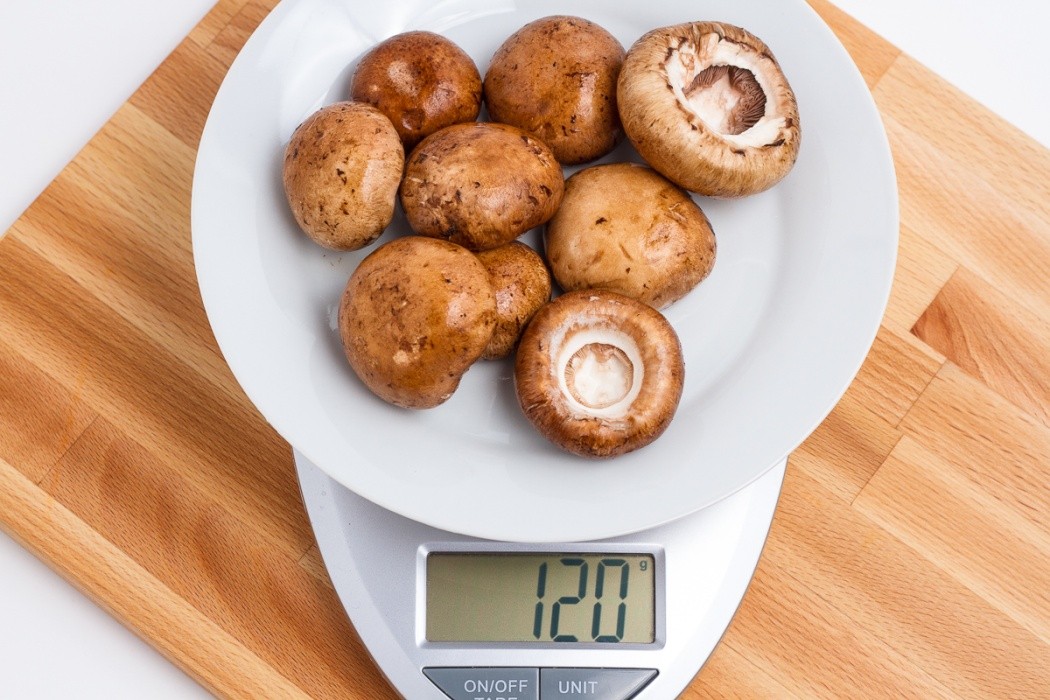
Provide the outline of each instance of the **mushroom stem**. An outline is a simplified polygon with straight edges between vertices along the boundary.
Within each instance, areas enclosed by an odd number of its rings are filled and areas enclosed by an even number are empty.
[[[637,344],[627,333],[608,327],[592,326],[566,330],[564,340],[552,345],[553,361],[556,368],[560,388],[573,412],[577,415],[611,419],[623,418],[640,390],[644,377],[644,367]]]

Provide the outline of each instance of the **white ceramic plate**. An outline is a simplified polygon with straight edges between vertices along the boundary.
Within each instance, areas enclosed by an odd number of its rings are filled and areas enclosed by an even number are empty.
[[[656,526],[705,507],[749,484],[793,450],[832,409],[865,358],[885,308],[895,263],[898,220],[896,185],[886,138],[869,93],[847,53],[813,11],[800,0],[764,1],[716,0],[659,2],[460,0],[361,3],[354,0],[285,0],[260,26],[232,67],[215,100],[199,149],[192,201],[193,248],[202,296],[217,340],[235,376],[269,422],[306,457],[348,488],[393,511],[433,526],[474,536],[517,541],[567,541],[608,537]],[[342,354],[334,316],[344,283],[367,251],[340,255],[320,249],[298,231],[283,197],[280,172],[284,146],[297,124],[322,105],[343,99],[358,56],[379,40],[409,29],[440,31],[468,51],[483,73],[498,44],[526,22],[551,14],[574,14],[599,22],[627,47],[650,28],[702,18],[744,25],[771,46],[797,94],[803,135],[798,164],[784,181],[766,193],[734,202],[698,199],[717,232],[718,258],[711,277],[665,312],[681,337],[686,360],[685,394],[670,429],[649,447],[611,461],[589,461],[567,455],[544,441],[524,419],[515,401],[511,361],[477,363],[448,403],[426,412],[397,409],[372,396],[352,373]],[[382,240],[409,232],[400,213]],[[604,161],[639,158],[627,145]]]

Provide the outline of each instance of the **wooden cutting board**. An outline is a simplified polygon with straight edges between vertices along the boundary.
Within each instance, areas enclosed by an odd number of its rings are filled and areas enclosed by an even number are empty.
[[[870,356],[840,405],[791,459],[780,505],[756,577],[724,639],[683,697],[1050,697],[1050,153],[822,0],[813,5],[843,39],[875,95],[893,147],[901,196],[901,246],[893,296]],[[395,698],[356,636],[324,572],[300,498],[289,448],[265,423],[237,386],[214,343],[195,283],[190,247],[189,204],[195,149],[216,89],[239,48],[276,0],[222,0],[0,240],[0,522],[3,528],[216,694],[231,697]]]

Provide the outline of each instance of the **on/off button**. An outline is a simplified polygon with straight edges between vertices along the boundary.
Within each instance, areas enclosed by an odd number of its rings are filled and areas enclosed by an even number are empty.
[[[452,700],[538,700],[539,696],[538,668],[458,667],[430,667],[423,669],[424,674]]]
[[[542,668],[540,672],[540,700],[628,700],[636,695],[658,674],[655,669],[585,668]]]

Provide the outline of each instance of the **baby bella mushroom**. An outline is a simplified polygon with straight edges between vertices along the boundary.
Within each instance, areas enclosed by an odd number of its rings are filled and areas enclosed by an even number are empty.
[[[380,43],[363,56],[351,79],[350,96],[352,100],[373,104],[390,119],[403,142],[406,150],[410,150],[426,136],[454,123],[475,121],[479,113],[482,96],[481,76],[472,59],[457,45],[445,37],[426,31],[411,31],[394,36]]]
[[[693,22],[661,28],[646,33],[629,49],[618,81],[618,106],[624,129],[633,146],[654,169],[688,190],[711,196],[734,197],[757,193],[774,185],[790,171],[797,157],[800,140],[799,116],[795,96],[770,49],[759,39],[741,27],[715,22]]]
[[[447,401],[458,386],[462,375],[479,358],[490,341],[495,323],[495,303],[486,269],[472,252],[449,242],[409,235],[382,245],[361,262],[348,281],[339,309],[339,328],[346,356],[355,373],[372,392],[389,403],[406,408],[430,408]]]
[[[649,168],[629,163],[618,163],[591,167],[578,172],[568,179],[562,205],[546,227],[545,242],[546,253],[553,275],[564,290],[603,288],[618,292],[661,309],[684,296],[709,274],[714,263],[716,246],[715,237],[707,218],[686,192]]]
[[[484,78],[484,96],[492,121],[512,124],[544,140],[562,164],[577,164],[595,159],[611,151],[623,136],[616,107],[616,84],[625,53],[623,47],[615,37],[597,24],[582,18],[569,16],[549,16],[527,24],[506,40],[495,53]]]
[[[490,249],[510,242],[528,230],[547,222],[560,204],[564,188],[563,174],[555,157],[543,142],[514,127],[502,124],[477,122],[450,126],[427,137],[414,149],[409,157],[400,191],[401,202],[410,226],[419,234],[445,239],[475,251]]]
[[[404,150],[392,123],[373,106],[355,102],[340,102],[322,108],[306,119],[294,132],[285,150],[283,165],[283,184],[289,205],[298,225],[316,243],[334,250],[357,250],[375,241],[392,219],[404,161]]]
[[[644,447],[660,436],[671,422],[683,392],[684,366],[680,342],[669,322],[655,309],[631,298],[605,290],[568,292],[541,308],[524,332],[515,359],[515,386],[522,411],[535,428],[549,440],[568,451],[585,457],[608,458]]]
[[[496,303],[496,326],[491,339],[483,354],[483,359],[499,359],[509,356],[516,346],[523,330],[537,311],[550,300],[552,287],[550,275],[541,257],[530,247],[518,241],[514,241],[506,245],[478,253],[477,257],[488,270]]]

